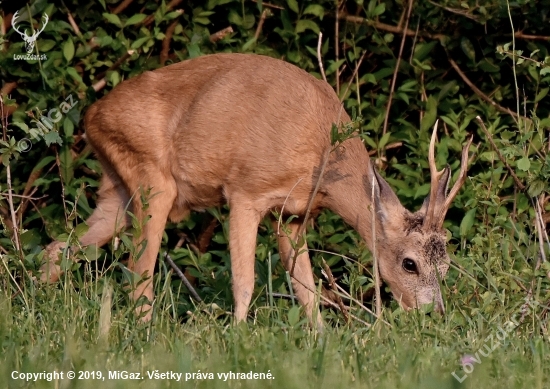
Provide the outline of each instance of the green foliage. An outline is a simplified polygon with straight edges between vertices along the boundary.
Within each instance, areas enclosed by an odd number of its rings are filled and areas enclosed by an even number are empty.
[[[14,60],[26,51],[20,35],[10,28],[0,39],[0,74],[4,114],[0,144],[0,253],[2,257],[2,288],[14,299],[5,299],[11,310],[2,331],[16,343],[2,346],[6,356],[16,349],[32,350],[63,349],[66,338],[56,335],[79,323],[66,318],[77,317],[85,323],[96,321],[103,273],[117,281],[130,277],[121,263],[134,248],[130,235],[120,234],[120,243],[98,250],[89,248],[76,254],[85,261],[79,264],[64,259],[61,266],[71,271],[63,284],[66,296],[55,286],[37,287],[33,282],[44,255],[43,247],[54,238],[76,242],[85,230],[84,222],[94,207],[101,169],[83,139],[82,117],[87,107],[124,80],[173,62],[217,52],[249,52],[281,58],[321,78],[317,55],[318,32],[324,33],[320,49],[327,78],[355,120],[347,127],[334,129],[331,140],[335,146],[357,133],[373,153],[374,161],[406,207],[415,210],[429,192],[428,147],[431,129],[438,118],[443,119],[435,154],[438,166],[450,163],[456,181],[461,148],[470,133],[475,135],[468,178],[446,218],[450,250],[456,257],[444,287],[448,315],[442,323],[423,317],[406,318],[394,302],[388,303],[384,318],[394,320],[392,330],[361,339],[362,330],[352,326],[353,332],[338,329],[326,349],[317,343],[305,357],[316,377],[346,377],[343,382],[375,376],[390,387],[401,387],[391,374],[403,376],[421,386],[449,381],[450,365],[460,354],[476,351],[476,341],[513,314],[529,289],[538,303],[549,301],[548,261],[535,268],[541,252],[535,221],[537,201],[541,206],[540,212],[548,221],[550,166],[548,131],[550,127],[550,57],[548,39],[532,39],[548,33],[543,17],[550,9],[544,1],[524,0],[508,3],[495,0],[446,0],[442,2],[420,0],[414,3],[396,80],[387,128],[383,129],[402,37],[397,31],[405,3],[388,0],[346,1],[337,12],[341,18],[336,24],[336,2],[321,0],[273,0],[271,4],[253,1],[217,0],[185,2],[171,8],[166,1],[134,0],[124,11],[114,14],[118,1],[83,2],[38,0],[20,10],[21,30],[40,27],[43,13],[49,14],[49,22],[38,38],[34,51],[39,60]],[[178,325],[167,321],[190,321],[184,332],[191,337],[193,353],[202,348],[201,335],[206,334],[228,359],[241,352],[238,335],[224,327],[231,304],[227,207],[220,207],[167,227],[162,248],[196,280],[196,289],[204,300],[221,308],[200,313],[179,280],[170,277],[162,263],[159,267],[157,308],[165,310],[158,338],[170,338]],[[272,293],[289,294],[289,286],[277,252],[270,222],[261,224],[257,249],[255,307],[260,323],[280,329],[265,343],[282,355],[289,347],[294,362],[313,341],[303,327],[303,317],[290,300],[274,299]],[[321,259],[326,260],[341,285],[353,296],[361,297],[372,288],[371,255],[359,237],[331,212],[322,212],[306,235],[316,275],[321,280]],[[506,378],[530,368],[529,382],[536,382],[547,361],[546,310],[528,316],[520,332],[475,374],[487,386],[508,386]],[[61,305],[80,306],[81,311],[66,311],[45,331],[51,337],[37,345],[40,314],[56,308],[47,304],[49,298]],[[130,335],[130,326],[122,323],[111,337],[123,345],[110,356],[143,348],[143,337]],[[122,322],[129,320],[131,307],[121,292],[116,304]],[[502,162],[475,119],[480,116],[506,163]],[[94,344],[94,326],[78,331],[86,345]],[[181,360],[190,369],[209,365],[190,358],[188,348]],[[327,322],[338,327],[343,319],[338,312],[326,310]],[[353,312],[363,321],[372,322],[373,317],[351,302]],[[324,357],[344,368],[335,370],[315,364]],[[510,173],[511,168],[527,190],[520,191]],[[212,350],[200,354],[204,360],[217,361]],[[228,27],[233,30],[219,39],[214,34]],[[78,34],[69,23],[69,12],[79,29]],[[35,328],[25,327],[24,311]],[[349,347],[342,355],[335,342]],[[304,373],[304,382],[319,383]],[[270,335],[255,327],[261,339]],[[406,355],[392,360],[398,349]],[[513,43],[511,21],[517,33]],[[443,361],[432,370],[430,362]],[[516,365],[506,353],[520,360]],[[17,363],[29,362],[20,355]],[[92,358],[87,366],[98,367]]]

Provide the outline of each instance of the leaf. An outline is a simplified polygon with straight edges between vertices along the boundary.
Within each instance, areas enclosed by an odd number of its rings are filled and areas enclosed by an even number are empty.
[[[320,30],[318,25],[314,22],[311,20],[299,20],[296,26],[295,32],[298,34],[306,30],[307,29],[309,29],[319,34]]]
[[[68,74],[76,81],[80,83],[83,83],[83,81],[81,77],[78,73],[75,68],[71,67],[68,67],[66,70],[67,74]]]
[[[152,38],[148,36],[144,37],[143,37],[136,40],[131,44],[131,48],[134,49],[136,49],[140,47],[149,40]]]
[[[385,3],[380,3],[375,7],[373,12],[374,16],[378,16],[383,14],[385,11]]]
[[[473,226],[474,225],[475,217],[476,212],[477,208],[474,208],[468,211],[467,211],[464,217],[461,222],[460,227],[460,235],[461,237],[465,237]]]
[[[544,88],[540,90],[540,91],[535,98],[535,103],[539,102],[541,100],[548,94],[549,90],[549,88]]]
[[[110,22],[118,27],[122,28],[122,24],[118,16],[114,14],[107,13],[103,13],[102,16]]]
[[[475,62],[476,52],[475,54],[475,49],[473,45],[469,39],[465,37],[462,37],[460,44],[463,51],[469,59]]]
[[[303,13],[306,14],[311,14],[317,16],[322,20],[324,15],[324,9],[321,5],[317,4],[312,4],[308,6],[307,6]]]
[[[298,306],[294,306],[288,310],[288,321],[290,325],[290,326],[294,327],[299,321],[300,315],[300,311]]]
[[[383,150],[389,140],[391,132],[386,132],[382,137],[379,142],[378,149]]]
[[[325,74],[328,75],[329,75],[335,72],[345,61],[345,59],[342,59],[338,61],[330,61],[332,62],[326,69]]]
[[[147,16],[148,15],[142,14],[136,14],[126,20],[125,25],[126,26],[134,25],[142,22]]]
[[[59,135],[56,131],[50,131],[44,135],[44,139],[46,143],[47,146],[49,146],[53,143],[55,143],[59,145],[62,145],[62,140]]]
[[[523,157],[517,162],[517,166],[520,170],[524,171],[528,171],[531,165],[531,163],[528,157]]]
[[[426,112],[422,120],[421,125],[421,131],[426,131],[430,129],[434,124],[436,120],[437,112],[437,102],[434,96],[429,96],[426,106]]]
[[[71,38],[69,38],[63,45],[63,55],[67,61],[69,63],[74,56],[75,52],[75,47],[73,42]]]
[[[296,13],[298,13],[299,12],[299,8],[297,0],[287,0],[288,7],[293,11]]]
[[[528,195],[531,197],[535,197],[540,195],[545,189],[545,182],[544,182],[540,180],[535,180],[529,185],[528,190]]]

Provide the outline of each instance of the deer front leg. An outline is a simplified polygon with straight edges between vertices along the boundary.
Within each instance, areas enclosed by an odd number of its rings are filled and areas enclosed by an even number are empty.
[[[254,288],[255,272],[255,255],[257,231],[261,216],[259,212],[250,208],[238,204],[236,205],[230,205],[229,230],[229,245],[230,249],[233,290],[235,309],[235,316],[236,322],[240,322],[246,319]]]
[[[314,327],[314,316],[316,316],[316,321],[317,329],[321,330],[324,325],[319,311],[315,312],[315,293],[316,287],[314,282],[311,264],[307,249],[307,244],[304,237],[303,244],[299,244],[298,232],[301,224],[299,221],[292,221],[287,224],[279,226],[277,221],[273,220],[273,226],[278,238],[280,258],[286,270],[290,273],[293,267],[295,252],[293,246],[298,250],[298,254],[292,276],[292,286],[299,301],[302,305],[308,317],[310,324]]]

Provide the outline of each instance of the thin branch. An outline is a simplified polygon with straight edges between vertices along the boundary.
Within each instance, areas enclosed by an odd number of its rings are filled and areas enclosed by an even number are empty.
[[[509,109],[502,106],[497,103],[475,86],[473,82],[469,80],[467,76],[462,71],[454,60],[449,56],[448,59],[451,65],[463,80],[479,97],[493,106],[499,111],[510,115],[517,119],[518,118],[518,114],[514,112]],[[528,118],[521,117],[526,120]]]
[[[381,314],[381,297],[380,286],[381,288],[380,278],[379,267],[376,249],[376,219],[377,215],[375,207],[376,202],[375,197],[375,176],[373,175],[371,186],[372,190],[371,197],[372,201],[371,205],[372,209],[371,208],[372,216],[371,221],[372,237],[372,241],[373,269],[375,285],[375,313],[378,318]]]
[[[384,147],[384,150],[390,150],[388,149],[398,148],[402,146],[402,142],[395,142],[390,144],[389,144]],[[370,157],[371,156],[376,155],[378,152],[378,150],[376,149],[368,152]]]
[[[106,82],[105,77],[108,71],[110,71],[118,69],[130,56],[134,54],[135,50],[129,50],[110,67],[104,72],[99,74],[97,77],[101,79],[95,83],[92,87],[97,92],[103,88],[104,86],[105,88]]]
[[[133,1],[134,0],[124,0],[111,12],[114,14],[118,14],[125,10]]]
[[[325,302],[328,305],[334,308],[339,310],[340,308],[339,306],[328,298],[318,293],[316,289],[313,290],[298,279],[291,275],[292,278],[306,289],[311,292],[319,296],[319,298]],[[349,313],[349,317],[359,322],[368,327],[370,327],[373,325],[370,323],[368,323],[354,315]],[[389,325],[389,323],[385,322],[385,323]]]
[[[485,125],[480,116],[476,116],[476,120],[479,122],[482,129],[498,156],[501,161],[506,167],[515,181],[516,185],[521,191],[525,191],[526,189],[525,185],[522,183],[501,153],[499,149],[494,142],[492,136],[488,131]]]
[[[256,41],[257,41],[261,33],[265,20],[268,15],[268,10],[267,8],[263,10],[257,27],[255,33],[254,37]]]
[[[383,135],[385,135],[387,131],[389,116],[390,111],[398,72],[406,38],[406,34],[403,34],[399,51],[392,79],[388,101],[386,109],[386,114],[384,120],[383,131]],[[405,24],[403,30],[407,30],[409,25],[410,15],[412,10],[413,0],[409,0],[407,13],[405,19]]]
[[[171,10],[175,7],[179,5],[183,0],[174,0],[170,1],[166,6],[166,10],[167,12]],[[147,27],[148,26],[153,23],[155,19],[155,15],[151,13],[142,23],[142,25]]]
[[[9,160],[6,167],[7,178],[8,198],[9,209],[12,221],[13,226],[12,230],[13,236],[13,241],[15,245],[17,251],[20,256],[21,254],[21,248],[19,240],[19,227],[17,223],[16,215],[14,206],[13,201],[13,191],[11,177],[11,170]],[[7,116],[4,115],[4,96],[0,93],[0,123],[2,127],[4,141],[6,141],[6,133],[8,124],[7,120]]]
[[[234,32],[233,28],[230,26],[227,27],[215,33],[211,34],[209,38],[210,42],[215,43],[221,40],[226,36]]]
[[[522,33],[524,32],[519,31],[514,33],[515,38],[527,40],[535,40],[550,41],[550,36],[532,35]]]
[[[363,304],[358,300],[354,298],[347,292],[341,287],[337,284],[336,285],[340,293],[345,297],[351,301],[355,303],[364,310],[370,314],[374,316],[383,323],[391,327],[391,324],[380,317],[376,315],[376,313],[369,309]]]
[[[343,20],[357,24],[365,24],[373,27],[376,29],[397,34],[404,34],[408,36],[413,36],[416,34],[415,31],[408,29],[403,29],[399,27],[383,23],[377,21],[373,21],[365,18],[344,14],[339,15],[340,20]],[[434,34],[423,32],[421,32],[417,35],[431,39],[438,40],[443,40],[448,38],[448,36],[443,34]]]
[[[335,280],[330,268],[324,259],[322,259],[322,263],[324,270],[324,274],[326,277],[328,281],[329,285],[333,291],[337,301],[336,301],[341,311],[344,316],[345,323],[349,323],[349,318],[348,316],[342,300],[338,293],[337,294],[337,289]]]
[[[336,0],[336,8],[335,29],[335,60],[337,64],[339,60],[339,11],[340,5],[339,0]],[[339,97],[340,87],[340,75],[338,67],[336,70],[336,92]]]
[[[281,6],[262,1],[262,6],[275,9],[284,10],[285,8]],[[257,0],[252,0],[252,1],[257,3],[259,1]]]
[[[168,58],[170,47],[170,43],[175,29],[179,23],[179,22],[176,18],[170,25],[167,29],[165,35],[165,36],[162,42],[162,49],[160,55],[159,61],[162,67],[165,63]]]
[[[434,2],[430,0],[428,0],[428,2],[435,6],[439,7],[449,12],[454,13],[458,15],[463,16],[472,20],[479,22],[479,18],[478,17],[471,14],[468,11],[464,11],[460,9],[457,9],[443,6]]]
[[[367,52],[366,50],[365,50],[357,63],[349,83],[348,84],[345,91],[341,97],[340,96],[341,102],[346,95],[351,87],[352,81],[355,77],[358,72],[358,71]]]
[[[72,12],[68,12],[67,17],[69,22],[75,33],[78,37],[82,37],[82,35],[79,28],[74,19],[71,13]]]
[[[199,302],[202,302],[202,300],[193,287],[189,281],[174,262],[170,256],[166,251],[164,254],[165,261],[166,260],[185,285],[194,299]]]
[[[319,32],[317,50],[317,57],[319,65],[320,71],[324,81],[327,82],[327,80],[325,72],[323,66],[321,54],[322,38],[322,32]]]

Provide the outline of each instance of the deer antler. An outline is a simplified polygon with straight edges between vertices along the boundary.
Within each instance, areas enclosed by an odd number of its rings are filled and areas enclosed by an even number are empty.
[[[43,23],[42,28],[38,31],[36,31],[33,35],[33,37],[37,37],[45,28],[49,20],[49,18],[47,14],[44,14],[43,17]]]
[[[468,166],[468,154],[469,148],[473,140],[473,135],[471,135],[467,143],[462,150],[462,154],[460,172],[457,180],[449,193],[446,198],[443,206],[442,211],[439,217],[438,225],[442,226],[444,219],[446,213],[454,199],[463,185],[466,179],[466,175]]]
[[[16,20],[18,19],[19,15],[18,16],[19,11],[16,11],[13,16],[12,19],[12,25],[13,29],[17,32],[23,37],[28,37],[25,29],[25,32],[21,32],[16,26]]]
[[[431,185],[428,205],[424,222],[424,226],[431,228],[441,228],[447,211],[459,191],[465,180],[467,171],[468,157],[468,151],[473,139],[472,135],[462,151],[461,168],[458,179],[447,196],[447,190],[451,174],[450,167],[446,166],[443,170],[438,171],[435,161],[435,144],[437,137],[437,131],[438,119],[434,126],[431,138],[428,157],[431,177]]]

